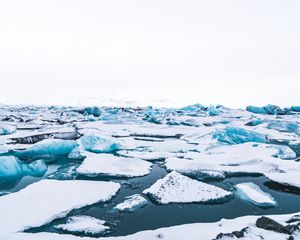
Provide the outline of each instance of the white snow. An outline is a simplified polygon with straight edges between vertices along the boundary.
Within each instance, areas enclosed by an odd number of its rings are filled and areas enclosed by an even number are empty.
[[[73,216],[68,218],[65,224],[61,224],[54,226],[57,229],[63,230],[67,232],[73,233],[77,233],[92,234],[92,235],[99,234],[105,232],[109,230],[109,227],[104,225],[105,221],[93,217],[81,215],[79,216]]]
[[[287,172],[273,173],[269,173],[265,175],[271,180],[275,182],[282,183],[280,184],[292,186],[299,188],[300,188],[300,171],[292,171],[292,170]]]
[[[113,208],[121,211],[127,211],[132,212],[146,205],[147,205],[148,201],[145,198],[138,194],[133,194],[135,195],[128,196],[124,202],[118,204]]]
[[[99,202],[104,202],[109,200],[116,194],[120,187],[119,183],[96,181],[83,181],[75,180],[69,181],[47,180],[43,180],[32,184],[16,193],[13,193],[0,197],[0,210],[1,214],[0,221],[0,239],[12,233],[30,228],[31,227],[37,227],[48,223],[57,218],[65,217],[71,210],[76,209]]]
[[[277,204],[273,197],[269,194],[265,192],[262,191],[260,187],[255,184],[250,182],[245,182],[247,183],[242,183],[235,185],[236,191],[236,195],[237,197],[242,199],[243,200],[248,201],[255,205],[261,206],[263,207],[274,206]]]
[[[167,175],[162,179],[160,179],[149,188],[143,191],[144,194],[147,194],[153,198],[158,202],[162,204],[175,203],[181,203],[204,202],[212,202],[217,200],[221,200],[231,195],[231,193],[220,188],[215,186],[194,180],[174,171]]]
[[[77,168],[77,173],[88,176],[95,176],[100,175],[120,177],[134,177],[143,176],[149,174],[151,169],[152,164],[146,161],[140,159],[132,158],[119,157],[109,154],[89,154],[82,164]]]

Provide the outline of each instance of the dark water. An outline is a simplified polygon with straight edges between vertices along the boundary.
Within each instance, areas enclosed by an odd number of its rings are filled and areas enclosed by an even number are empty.
[[[126,212],[122,213],[112,210],[115,205],[123,201],[125,197],[133,194],[140,193],[145,189],[151,186],[158,179],[164,177],[167,173],[163,167],[156,163],[153,168],[152,172],[148,176],[130,179],[113,179],[122,184],[122,188],[110,202],[97,204],[81,209],[72,211],[68,216],[76,215],[80,214],[87,215],[106,220],[112,231],[105,236],[115,236],[131,234],[139,231],[159,228],[188,223],[205,222],[213,222],[218,221],[223,218],[233,218],[246,215],[283,214],[296,212],[300,211],[300,197],[299,193],[288,192],[279,186],[269,186],[270,182],[264,176],[254,177],[237,177],[229,178],[221,182],[210,182],[210,183],[228,190],[232,190],[232,186],[238,183],[245,182],[252,182],[260,186],[262,190],[271,194],[278,202],[278,206],[271,208],[261,208],[235,198],[222,204],[174,204],[162,205],[154,203],[149,199],[148,205],[134,212],[130,213]],[[53,226],[60,223],[64,223],[66,219],[58,219],[45,226],[28,230],[28,232],[37,232],[44,231],[62,233],[62,231],[54,229]],[[93,180],[108,180],[99,178]],[[77,178],[82,179],[82,177]]]

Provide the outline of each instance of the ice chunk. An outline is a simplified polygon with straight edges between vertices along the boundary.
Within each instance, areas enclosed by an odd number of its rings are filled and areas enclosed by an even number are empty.
[[[45,139],[45,140],[39,142],[29,147],[25,150],[17,152],[16,153],[17,156],[22,157],[36,157],[34,158],[41,157],[50,157],[54,155],[68,155],[74,148],[78,146],[78,144],[73,140],[50,139]]]
[[[3,123],[0,122],[0,135],[8,135],[13,133],[16,132],[17,128],[16,126]]]
[[[187,112],[198,112],[202,111],[206,109],[203,105],[199,104],[195,104],[193,105],[189,105],[184,107],[180,109],[179,110]]]
[[[13,193],[0,197],[0,209],[1,215],[6,217],[0,217],[0,239],[12,233],[34,227],[38,227],[50,222],[55,219],[64,217],[72,210],[100,202],[104,202],[109,200],[116,194],[120,187],[119,183],[110,182],[94,181],[68,180],[64,181],[52,180],[43,180],[32,184],[16,193]]]
[[[81,110],[79,110],[79,112],[85,115],[94,115],[92,116],[97,117],[101,116],[102,112],[101,109],[95,106],[93,107],[87,107]]]
[[[89,216],[79,215],[81,216],[73,216],[68,218],[66,223],[65,224],[61,224],[54,226],[57,229],[72,233],[78,233],[89,234],[94,235],[106,232],[109,230],[109,227],[104,225],[105,221]]]
[[[221,109],[216,107],[212,105],[211,104],[208,108],[209,115],[212,116],[217,116],[221,113],[222,113]]]
[[[182,158],[171,157],[166,159],[165,165],[168,170],[175,170],[185,175],[191,176],[200,179],[210,178],[214,179],[218,178],[222,179],[226,176],[245,174],[262,174],[272,172],[286,171],[290,169],[300,168],[300,164],[292,160],[284,161],[279,158],[288,159],[295,158],[295,153],[290,148],[286,146],[266,144],[256,143],[242,143],[244,144],[230,145],[223,145],[215,146],[205,151],[192,155],[188,153],[184,153]]]
[[[294,133],[298,135],[300,135],[300,128],[298,124],[294,122],[280,121],[271,121],[267,126],[267,128],[272,129],[273,129],[284,132]]]
[[[115,206],[114,209],[116,209],[120,211],[125,211],[132,212],[142,207],[143,207],[148,204],[148,202],[145,198],[138,194],[134,194],[134,195],[126,197],[126,200],[123,202]]]
[[[297,171],[292,171],[277,173],[270,173],[266,174],[266,177],[270,179],[270,180],[284,185],[291,186],[295,187],[300,188],[300,182],[299,180],[300,172],[299,170]]]
[[[274,206],[277,204],[273,197],[269,194],[265,192],[262,191],[260,187],[255,184],[251,182],[245,182],[247,183],[242,183],[235,185],[236,191],[236,196],[241,199],[249,202],[255,205],[263,207],[267,207]]]
[[[104,176],[127,177],[134,177],[143,176],[149,174],[151,169],[152,164],[146,161],[139,159],[134,158],[130,158],[118,157],[111,154],[89,154],[82,164],[77,168],[77,173],[88,176]]]
[[[262,114],[277,115],[281,115],[286,113],[287,112],[283,110],[279,107],[278,106],[269,104],[263,107],[249,106],[246,107],[246,110],[255,113]]]
[[[107,153],[112,152],[119,149],[120,148],[120,144],[114,139],[112,138],[95,135],[85,135],[80,139],[82,145],[85,149],[85,150],[96,153]]]
[[[148,195],[158,202],[162,204],[175,203],[181,203],[204,202],[213,202],[223,200],[231,195],[231,193],[220,188],[215,186],[194,180],[174,171],[167,175],[162,179],[160,179],[149,188],[143,191],[143,193]]]
[[[216,130],[213,134],[213,138],[218,140],[218,141],[230,144],[239,144],[247,142],[253,142],[266,143],[266,136],[263,134],[256,132],[247,130],[242,128],[234,127],[227,127],[225,128]]]
[[[33,162],[29,164],[26,164],[22,162],[15,157],[11,156],[4,156],[0,157],[0,179],[3,178],[14,178],[21,177],[26,175],[37,176],[43,176],[44,174],[47,170],[47,166],[43,160],[38,160]]]
[[[292,111],[296,112],[300,112],[300,106],[293,106],[289,109]]]

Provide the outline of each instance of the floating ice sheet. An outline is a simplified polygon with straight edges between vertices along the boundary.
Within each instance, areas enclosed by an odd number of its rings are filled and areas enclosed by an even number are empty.
[[[269,194],[261,190],[260,187],[255,184],[250,182],[245,182],[247,183],[242,183],[235,185],[236,191],[236,196],[241,199],[249,202],[255,205],[263,207],[269,207],[274,206],[277,204],[273,197]]]
[[[75,180],[71,181],[43,180],[32,184],[16,193],[13,193],[0,197],[0,210],[1,214],[0,221],[0,238],[15,232],[24,230],[33,227],[37,227],[48,223],[57,218],[65,217],[71,210],[76,209],[99,202],[104,202],[109,200],[116,194],[120,187],[119,183],[96,181],[85,181]]]
[[[61,224],[54,226],[57,229],[72,233],[80,233],[94,235],[106,232],[109,230],[109,227],[104,225],[105,221],[98,219],[93,217],[80,215],[81,216],[73,216],[68,218],[65,224]]]
[[[166,176],[162,179],[160,179],[149,188],[143,191],[143,193],[148,195],[161,204],[176,203],[208,202],[215,202],[219,200],[224,200],[231,195],[231,193],[220,188],[212,185],[197,181],[173,171]]]

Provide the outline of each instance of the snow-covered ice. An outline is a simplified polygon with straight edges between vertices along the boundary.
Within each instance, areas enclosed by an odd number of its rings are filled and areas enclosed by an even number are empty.
[[[148,195],[158,202],[162,204],[175,203],[181,203],[204,202],[212,202],[220,200],[223,200],[231,195],[231,193],[218,187],[195,180],[192,179],[174,171],[165,176],[163,179],[160,179],[149,188],[143,191],[143,193]]]
[[[103,176],[126,177],[137,177],[146,175],[150,173],[152,164],[146,161],[139,159],[135,158],[131,158],[119,157],[109,154],[89,154],[82,164],[77,168],[77,173],[88,176]]]
[[[249,202],[255,205],[257,205],[263,207],[267,207],[274,206],[277,204],[273,197],[269,194],[261,190],[261,188],[255,184],[250,182],[245,182],[247,183],[242,183],[235,185],[236,191],[235,193],[237,197],[241,199]]]
[[[94,235],[106,232],[110,229],[109,227],[104,225],[105,221],[93,217],[80,215],[81,216],[74,216],[67,218],[66,223],[64,224],[55,225],[54,227],[57,229],[72,233],[81,233]]]
[[[293,170],[287,171],[289,172],[285,172],[269,173],[265,175],[269,178],[269,179],[273,181],[281,184],[295,187],[300,188],[300,184],[299,177],[300,177],[299,168],[298,171]]]
[[[133,194],[135,195],[128,196],[124,202],[118,204],[113,208],[121,211],[125,211],[132,212],[140,208],[146,206],[148,202],[145,198],[138,194]]]
[[[6,217],[0,217],[0,238],[7,237],[9,234],[27,229],[33,227],[37,227],[48,223],[57,218],[65,217],[71,210],[76,209],[99,202],[104,202],[109,200],[116,194],[120,187],[119,183],[110,182],[71,180],[73,181],[44,180],[34,183],[19,191],[20,192],[13,193],[0,197],[0,209],[1,215]]]

